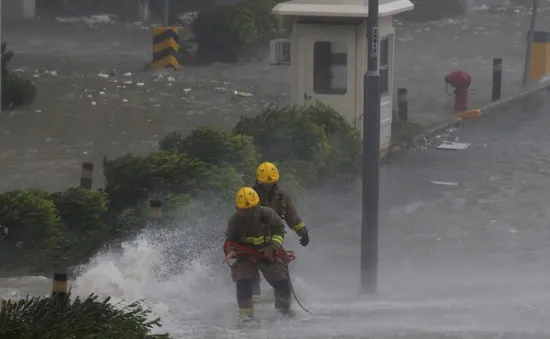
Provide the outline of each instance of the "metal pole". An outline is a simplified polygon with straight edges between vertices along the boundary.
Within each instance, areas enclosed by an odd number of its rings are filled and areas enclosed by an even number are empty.
[[[495,101],[501,99],[502,75],[503,70],[502,65],[502,58],[494,58],[493,61],[493,71],[492,94],[492,101]]]
[[[150,223],[152,226],[156,226],[159,224],[163,217],[163,209],[162,202],[158,200],[150,200],[149,203],[149,219]]]
[[[408,120],[408,93],[407,88],[399,88],[398,91],[398,118],[403,121],[407,122]]]
[[[538,11],[538,7],[539,1],[537,0],[533,0],[532,12],[529,30],[526,50],[525,57],[524,70],[522,84],[524,88],[528,82],[530,65],[531,51],[532,46],[535,27],[536,21],[536,16]]]
[[[379,0],[369,0],[368,7],[367,32],[368,46],[368,70],[364,77],[363,136],[363,165],[362,188],[362,215],[361,248],[361,293],[376,293],[377,289],[378,253],[378,224],[379,202],[380,122],[380,75],[378,62],[379,44],[378,12]]]
[[[55,298],[62,301],[66,298],[67,294],[67,275],[64,273],[54,273],[52,289],[52,298]]]
[[[94,164],[90,162],[83,162],[82,165],[80,184],[80,187],[90,190],[92,188],[93,174]]]
[[[164,0],[163,17],[164,27],[168,27],[169,25],[169,12],[170,0]]]

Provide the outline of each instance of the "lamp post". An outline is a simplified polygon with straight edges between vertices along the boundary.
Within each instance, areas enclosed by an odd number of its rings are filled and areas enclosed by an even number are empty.
[[[362,191],[361,260],[361,293],[376,293],[378,276],[378,245],[379,199],[380,141],[380,75],[378,62],[379,48],[379,31],[378,22],[379,0],[368,0],[367,34],[368,67],[364,77],[363,130],[363,158]]]

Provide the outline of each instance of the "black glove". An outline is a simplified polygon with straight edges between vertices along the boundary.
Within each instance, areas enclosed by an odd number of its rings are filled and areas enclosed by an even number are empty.
[[[307,233],[303,235],[300,240],[300,244],[305,247],[306,246],[308,245],[310,240],[309,241],[309,236]]]

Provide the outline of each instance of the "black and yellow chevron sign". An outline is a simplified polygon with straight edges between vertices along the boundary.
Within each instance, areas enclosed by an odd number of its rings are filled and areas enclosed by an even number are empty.
[[[153,27],[153,61],[151,65],[153,69],[164,68],[170,68],[179,69],[179,64],[177,56],[179,52],[179,46],[178,27]]]

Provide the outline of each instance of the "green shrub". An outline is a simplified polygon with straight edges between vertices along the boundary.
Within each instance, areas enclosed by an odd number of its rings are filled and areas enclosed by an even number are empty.
[[[170,221],[174,220],[179,217],[183,210],[192,203],[191,197],[187,195],[182,195],[168,194],[163,197],[163,219]]]
[[[51,195],[47,192],[36,190],[28,190],[22,191],[18,190],[0,194],[0,224],[8,228],[9,234],[0,247],[1,265],[4,270],[12,270],[23,267],[33,267],[33,270],[40,272],[46,267],[51,266],[54,254],[59,250],[61,221],[58,216],[54,204],[51,200]]]
[[[258,38],[258,33],[255,23],[254,13],[249,9],[245,7],[237,5],[225,5],[208,11],[200,12],[198,16],[193,23],[193,30],[198,44],[197,48],[197,59],[202,62],[207,63],[218,62],[236,62],[240,56],[248,50]]]
[[[35,84],[28,80],[13,74],[9,74],[5,79],[2,79],[3,86],[2,93],[3,107],[14,107],[18,106],[25,105],[32,103],[37,93]]]
[[[148,195],[148,191],[153,189],[150,185],[151,177],[151,169],[145,158],[129,154],[112,160],[103,159],[102,167],[105,179],[105,191],[108,194],[110,203],[109,208],[117,210],[130,207],[146,199]]]
[[[70,188],[66,191],[52,195],[53,201],[57,210],[58,214],[61,219],[62,242],[61,246],[63,255],[60,259],[71,264],[75,264],[79,261],[90,256],[101,247],[104,243],[117,234],[105,222],[105,217],[107,214],[107,206],[108,202],[106,193],[93,191],[82,188]]]
[[[300,179],[295,181],[306,185],[315,184],[322,180],[347,180],[355,178],[359,173],[361,166],[361,157],[362,141],[359,133],[334,110],[328,106],[319,103],[308,107],[285,107],[269,108],[257,117],[242,117],[234,129],[234,133],[244,134],[252,136],[256,145],[262,156],[262,160],[275,162],[287,169],[292,169],[294,177]]]
[[[223,62],[235,62],[251,48],[264,43],[281,32],[281,19],[275,16],[271,11],[277,1],[269,0],[249,0],[231,5],[226,5],[200,12],[198,16],[193,23],[192,28],[198,43],[198,61],[209,63],[218,61]]]
[[[9,73],[7,66],[13,57],[13,52],[7,50],[7,43],[3,42],[1,46],[2,60],[2,66],[1,70],[2,74],[1,84],[2,92],[2,107],[10,107],[24,105],[32,103],[36,95],[36,86],[31,81]]]
[[[287,0],[248,0],[241,3],[241,5],[251,10],[254,14],[254,20],[257,31],[259,42],[263,43],[272,38],[280,34],[282,30],[282,17],[273,14],[272,10],[278,2],[282,2]]]
[[[117,210],[130,207],[148,199],[151,193],[162,194],[162,193],[195,194],[205,175],[208,166],[199,160],[193,159],[184,154],[176,154],[165,151],[158,151],[150,154],[146,157],[142,157],[131,155],[126,155],[110,161],[106,159],[103,160],[103,169],[106,182],[105,190],[109,196],[111,207]]]
[[[169,339],[168,334],[161,334],[153,335],[149,333],[153,328],[161,326],[160,319],[149,320],[150,310],[143,308],[140,302],[136,302],[125,307],[111,304],[110,298],[100,301],[96,295],[91,294],[85,299],[76,298],[70,301],[70,295],[61,300],[48,297],[29,297],[19,300],[1,300],[0,321],[0,337],[4,339],[32,339],[36,338],[47,339],[151,339]]]
[[[322,127],[316,124],[304,113],[304,109],[295,107],[291,108],[279,107],[266,109],[263,113],[255,117],[242,117],[234,129],[234,133],[249,135],[253,137],[256,146],[262,155],[262,161],[267,161],[279,163],[285,163],[295,168],[296,172],[303,182],[308,183],[315,181],[330,151],[329,140]]]
[[[220,168],[190,157],[185,153],[177,154],[166,151],[158,151],[150,154],[146,157],[141,157],[130,155],[123,156],[111,161],[104,159],[103,167],[106,180],[106,186],[105,190],[108,194],[111,208],[117,211],[134,206],[154,196],[159,197],[169,194],[196,196],[209,192],[223,193],[227,189],[237,187],[244,181],[234,168],[227,166]]]
[[[305,109],[304,114],[312,120],[316,124],[322,127],[329,140],[330,150],[325,163],[321,171],[324,176],[336,179],[352,180],[358,177],[360,173],[362,165],[362,138],[358,130],[350,124],[335,110],[329,106],[319,102],[315,105],[312,105]]]
[[[303,114],[303,108],[298,108],[276,107],[267,109],[259,115],[254,117],[242,117],[236,125],[233,130],[235,134],[243,134],[252,136],[256,145],[262,156],[262,160],[271,161],[284,161],[289,160],[307,162],[316,162],[323,161],[329,150],[328,140],[322,128],[313,122],[310,118]]]
[[[246,179],[251,179],[254,175],[260,157],[251,137],[243,135],[235,135],[215,129],[211,127],[202,127],[194,130],[189,136],[185,137],[176,132],[170,134],[160,141],[159,145],[161,150],[169,151],[179,154],[185,153],[192,158],[196,158],[202,161],[219,167],[234,166],[240,172],[244,174]]]
[[[231,201],[234,199],[236,192],[242,187],[246,185],[241,175],[236,170],[235,168],[227,166],[223,167],[218,167],[212,166],[206,171],[204,173],[206,177],[203,184],[200,187],[200,192],[204,195],[214,195],[226,198]]]
[[[50,193],[38,190],[18,190],[0,194],[0,222],[3,226],[8,227],[10,235],[8,239],[9,244],[15,245],[20,242],[20,247],[26,250],[47,250],[55,248],[58,244],[59,238],[59,229],[61,225],[61,221],[57,214],[55,206],[51,199]]]

